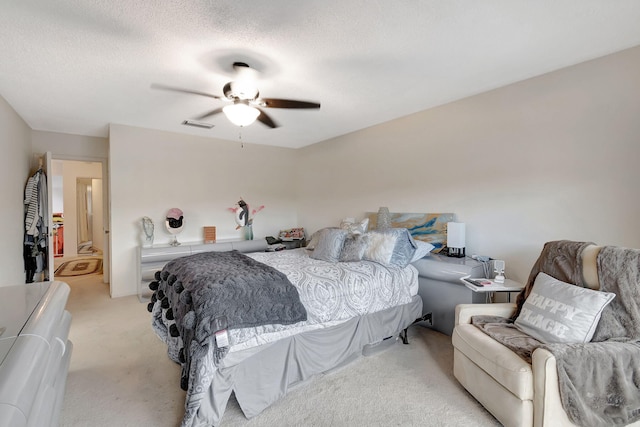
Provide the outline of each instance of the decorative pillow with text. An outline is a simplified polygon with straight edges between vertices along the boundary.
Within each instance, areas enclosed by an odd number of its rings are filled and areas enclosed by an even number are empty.
[[[519,330],[544,343],[585,343],[591,341],[601,316],[603,309],[615,298],[615,294],[588,289],[563,282],[541,272],[537,275],[531,292],[523,304],[522,309],[514,323]]]

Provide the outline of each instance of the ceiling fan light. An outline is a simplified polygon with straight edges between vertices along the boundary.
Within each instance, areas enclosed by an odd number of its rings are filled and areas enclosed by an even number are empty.
[[[259,110],[246,104],[242,103],[235,103],[232,105],[228,105],[223,108],[223,112],[232,123],[237,126],[247,126],[251,124],[256,120],[260,113]]]

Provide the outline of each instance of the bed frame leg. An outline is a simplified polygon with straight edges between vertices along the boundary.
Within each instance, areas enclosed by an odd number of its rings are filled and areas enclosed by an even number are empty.
[[[432,313],[426,313],[421,317],[415,320],[410,326],[416,323],[424,321],[428,321],[431,326],[432,324]],[[403,344],[407,345],[409,344],[408,337],[408,327],[404,329],[404,330],[400,332],[399,336],[402,340]]]

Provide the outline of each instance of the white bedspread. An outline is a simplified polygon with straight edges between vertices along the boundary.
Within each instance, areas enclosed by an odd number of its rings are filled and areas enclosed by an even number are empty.
[[[389,267],[370,261],[332,263],[311,258],[305,248],[274,252],[260,252],[244,254],[258,261],[273,267],[284,273],[299,292],[300,299],[307,311],[307,320],[291,325],[276,324],[229,330],[230,350],[221,362],[221,366],[232,366],[259,350],[259,346],[290,336],[307,331],[334,326],[352,318],[409,303],[418,290],[418,272],[411,264],[405,268]],[[178,353],[183,345],[181,338],[169,336],[166,332],[170,322],[160,315],[167,328],[155,328],[158,335],[168,346],[169,357],[174,361],[178,361]],[[160,310],[160,305],[156,304],[153,312]]]
[[[371,261],[333,263],[314,259],[309,256],[310,252],[303,248],[277,252],[251,253],[245,254],[258,261],[271,266],[286,274],[288,278],[299,291],[301,301],[307,310],[307,321],[291,325],[268,325],[252,328],[230,330],[230,354],[236,352],[264,344],[305,331],[333,326],[354,317],[409,303],[418,290],[418,271],[411,265],[405,268],[387,267]],[[225,364],[235,359],[231,357]]]

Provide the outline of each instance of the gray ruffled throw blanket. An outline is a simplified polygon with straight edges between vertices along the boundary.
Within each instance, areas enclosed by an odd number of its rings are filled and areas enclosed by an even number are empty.
[[[297,289],[282,272],[236,251],[226,252],[207,252],[175,259],[167,264],[156,276],[157,281],[150,284],[155,291],[152,297],[153,328],[163,340],[180,340],[183,346],[178,355],[169,355],[174,360],[182,365],[181,387],[187,391],[185,414],[182,425],[189,425],[199,406],[203,395],[209,388],[215,366],[228,352],[228,346],[219,345],[213,335],[221,329],[243,328],[271,324],[292,324],[307,320],[306,310],[300,300]]]
[[[640,420],[640,250],[606,246],[601,249],[597,259],[598,275],[601,291],[616,293],[616,297],[604,310],[592,341],[584,344],[543,344],[516,329],[512,323],[530,292],[537,274],[542,271],[562,281],[583,286],[581,253],[591,243],[563,241],[548,242],[533,268],[526,286],[518,297],[516,313],[509,319],[486,316],[475,316],[473,322],[486,333],[514,351],[530,363],[532,352],[539,347],[544,347],[553,353],[556,358],[562,404],[570,420],[575,424],[587,427],[601,427],[627,424]]]

